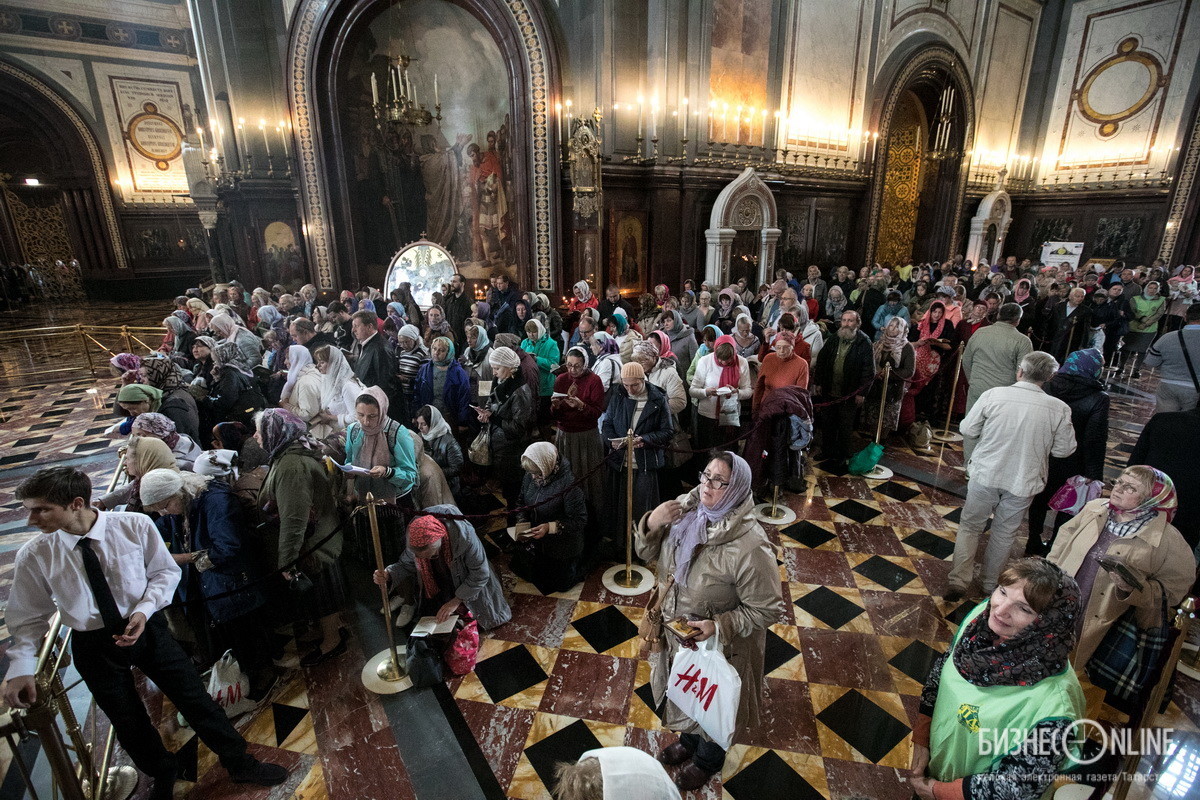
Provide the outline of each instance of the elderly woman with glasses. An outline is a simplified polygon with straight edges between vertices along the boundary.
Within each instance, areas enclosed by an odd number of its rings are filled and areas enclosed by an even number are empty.
[[[1196,569],[1192,551],[1178,530],[1171,523],[1178,504],[1173,483],[1165,473],[1147,466],[1127,467],[1113,485],[1110,498],[1093,500],[1059,530],[1048,559],[1074,577],[1079,584],[1082,613],[1078,619],[1079,643],[1073,660],[1078,670],[1084,668],[1111,627],[1132,608],[1139,629],[1157,628],[1163,624],[1163,599],[1169,607],[1178,604],[1192,585]]]
[[[744,459],[728,451],[714,451],[700,476],[698,486],[686,494],[661,504],[640,520],[635,533],[637,556],[648,562],[657,561],[657,602],[652,602],[642,634],[650,654],[652,688],[656,703],[663,702],[672,661],[679,648],[716,637],[720,649],[742,679],[737,726],[753,729],[758,725],[764,674],[766,629],[782,615],[781,585],[773,548],[753,514],[750,467]],[[675,780],[682,790],[693,791],[705,785],[723,766],[726,751],[668,699],[662,712],[663,726],[680,732],[680,738],[658,756],[665,765],[686,765]],[[686,642],[664,628],[665,623],[683,618],[692,631]]]

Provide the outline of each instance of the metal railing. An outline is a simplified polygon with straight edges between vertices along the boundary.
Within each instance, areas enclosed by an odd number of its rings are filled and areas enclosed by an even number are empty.
[[[44,379],[48,376],[68,373],[98,375],[97,370],[106,370],[109,358],[123,352],[143,355],[155,352],[165,331],[159,327],[77,325],[45,327],[0,332],[0,381],[18,383]]]

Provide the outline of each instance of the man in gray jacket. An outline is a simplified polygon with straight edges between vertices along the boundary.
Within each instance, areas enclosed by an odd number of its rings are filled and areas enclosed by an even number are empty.
[[[1148,367],[1160,367],[1160,380],[1154,413],[1185,411],[1195,408],[1200,397],[1200,381],[1196,380],[1200,372],[1200,303],[1188,306],[1184,327],[1177,332],[1166,333],[1153,344],[1142,363]]]
[[[962,598],[971,588],[978,542],[989,517],[992,517],[991,533],[983,564],[981,583],[985,596],[991,593],[1012,550],[1016,532],[1034,496],[1045,487],[1049,456],[1062,458],[1075,452],[1076,444],[1069,405],[1043,392],[1042,385],[1052,377],[1060,365],[1050,354],[1036,350],[1022,359],[1013,385],[988,389],[962,421],[960,428],[964,436],[976,437],[978,443],[967,465],[970,473],[967,496],[962,508],[945,599],[952,603]]]
[[[1029,337],[1016,329],[1022,316],[1022,307],[1016,303],[1005,303],[999,309],[996,323],[981,328],[972,335],[964,352],[962,363],[968,386],[965,410],[968,415],[983,393],[989,389],[1010,385],[1023,358],[1034,350]],[[964,464],[969,461],[976,441],[964,434]]]

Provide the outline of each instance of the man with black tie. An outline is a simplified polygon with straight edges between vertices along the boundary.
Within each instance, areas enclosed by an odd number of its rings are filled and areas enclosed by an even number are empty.
[[[150,519],[142,514],[101,512],[90,508],[91,484],[85,473],[68,466],[42,469],[19,486],[16,494],[29,514],[29,524],[44,534],[24,544],[17,554],[6,617],[14,641],[8,653],[11,664],[2,694],[11,707],[26,708],[38,700],[34,673],[38,651],[56,609],[73,630],[72,645],[75,666],[116,731],[117,739],[139,769],[154,780],[150,800],[169,800],[178,769],[176,757],[166,749],[135,688],[131,667],[137,666],[168,697],[207,747],[216,754],[234,782],[274,786],[289,776],[284,767],[259,761],[247,752],[247,744],[210,696],[190,660],[170,634],[161,610],[169,604],[182,574]]]

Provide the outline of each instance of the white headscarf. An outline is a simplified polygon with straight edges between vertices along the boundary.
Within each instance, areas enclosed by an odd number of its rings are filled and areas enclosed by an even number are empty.
[[[425,406],[429,409],[429,429],[427,433],[422,433],[421,436],[426,442],[431,442],[443,435],[452,433],[451,429],[441,413],[434,405]]]
[[[307,366],[313,366],[311,355],[306,347],[299,345],[291,345],[288,349],[288,360],[289,366],[287,380],[281,392],[281,402],[289,399],[302,370]]]
[[[535,342],[539,341],[546,336],[546,327],[538,318],[531,318],[525,322],[525,326],[527,327],[532,324],[537,328],[537,337],[531,340]]]
[[[594,757],[600,763],[604,800],[680,800],[680,793],[661,764],[653,757],[638,749],[624,746],[618,746],[591,750],[581,754],[579,761]]]
[[[329,366],[327,372],[322,375],[321,396],[321,402],[322,408],[336,412],[342,400],[343,387],[348,382],[356,379],[352,369],[340,349],[330,346],[328,350],[329,354]]]

